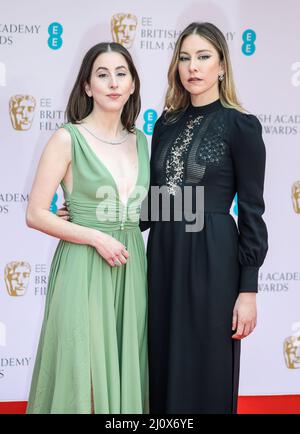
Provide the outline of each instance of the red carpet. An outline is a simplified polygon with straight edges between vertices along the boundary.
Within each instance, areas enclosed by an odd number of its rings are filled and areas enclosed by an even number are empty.
[[[252,413],[261,414],[300,414],[300,395],[277,395],[275,396],[243,396],[239,397],[238,404],[238,413],[241,414],[254,414]]]
[[[280,395],[276,396],[243,396],[239,397],[238,406],[238,413],[241,414],[300,414],[300,395]],[[20,402],[0,402],[0,414],[24,414],[26,409],[26,404],[25,400]]]
[[[21,414],[25,413],[27,403],[26,401],[22,401],[20,402],[0,402],[0,414]]]

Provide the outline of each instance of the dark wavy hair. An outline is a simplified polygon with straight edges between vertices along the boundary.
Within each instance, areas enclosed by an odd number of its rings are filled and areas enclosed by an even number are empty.
[[[127,49],[120,44],[112,42],[103,42],[91,47],[84,57],[76,80],[69,98],[66,110],[67,121],[73,123],[78,123],[92,112],[94,102],[92,97],[90,97],[86,94],[85,87],[86,83],[90,83],[91,74],[94,62],[99,55],[106,52],[116,52],[121,54],[127,61],[128,67],[135,84],[135,88],[134,93],[130,96],[123,109],[121,117],[121,121],[123,125],[129,132],[133,132],[136,120],[139,114],[141,106],[140,93],[140,80],[131,56]]]

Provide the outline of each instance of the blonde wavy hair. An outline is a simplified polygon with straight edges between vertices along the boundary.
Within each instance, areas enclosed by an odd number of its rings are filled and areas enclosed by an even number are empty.
[[[226,40],[222,32],[213,24],[205,22],[201,23],[195,22],[188,25],[182,32],[177,40],[168,73],[168,87],[165,100],[165,107],[167,114],[173,115],[187,108],[190,103],[190,94],[183,86],[180,79],[178,69],[179,55],[183,41],[187,36],[196,34],[204,38],[210,42],[218,52],[220,60],[224,66],[224,77],[223,81],[219,81],[219,92],[221,104],[225,107],[237,109],[238,111],[245,112],[238,100],[235,88],[232,69],[228,47]]]

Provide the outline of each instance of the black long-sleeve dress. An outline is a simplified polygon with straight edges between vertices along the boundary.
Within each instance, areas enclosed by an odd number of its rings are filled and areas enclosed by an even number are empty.
[[[168,123],[164,113],[157,121],[153,135],[151,158],[151,186],[166,186],[170,201],[171,214],[170,221],[164,221],[161,211],[167,203],[161,203],[154,213],[155,204],[149,200],[149,211],[157,221],[141,222],[141,229],[151,228],[148,240],[149,334],[150,412],[167,414],[180,413],[235,413],[237,404],[240,352],[240,341],[232,339],[232,312],[239,292],[257,292],[258,269],[263,263],[267,250],[267,231],[262,216],[264,209],[263,191],[265,164],[265,149],[261,134],[261,125],[255,116],[242,113],[234,109],[224,107],[219,100],[205,106],[197,107],[190,105],[174,123]],[[175,203],[180,189],[183,199],[188,198],[185,189],[188,185],[193,192],[191,205],[186,201],[185,207],[190,213],[196,211],[196,186],[204,186],[204,228],[196,232],[187,231],[190,216],[180,220],[174,216]],[[229,211],[236,191],[238,195],[238,229]]]

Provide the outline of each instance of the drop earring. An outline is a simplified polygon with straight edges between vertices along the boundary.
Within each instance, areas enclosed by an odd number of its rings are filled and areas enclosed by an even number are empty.
[[[220,82],[224,80],[224,73],[222,73],[218,75],[218,78]]]

